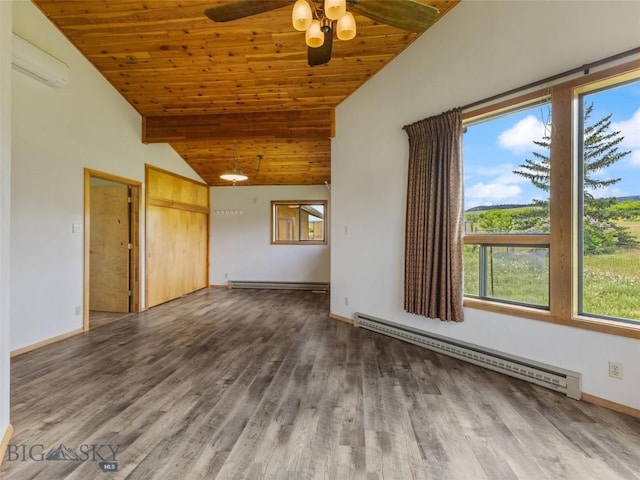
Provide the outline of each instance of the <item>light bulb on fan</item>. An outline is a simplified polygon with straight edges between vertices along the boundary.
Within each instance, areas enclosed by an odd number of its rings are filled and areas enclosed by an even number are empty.
[[[349,40],[353,39],[356,35],[356,23],[354,18],[351,12],[347,12],[338,20],[336,29],[338,39],[343,40]]]
[[[292,23],[294,28],[299,31],[306,31],[310,26],[313,20],[313,16],[311,8],[307,1],[308,0],[297,0],[292,11]]]
[[[337,20],[341,18],[345,14],[346,10],[346,0],[325,0],[324,5],[324,13],[326,17],[332,20]]]
[[[306,43],[309,47],[316,48],[321,47],[324,43],[324,33],[321,28],[321,24],[319,20],[312,20],[311,26],[307,29],[305,37]]]

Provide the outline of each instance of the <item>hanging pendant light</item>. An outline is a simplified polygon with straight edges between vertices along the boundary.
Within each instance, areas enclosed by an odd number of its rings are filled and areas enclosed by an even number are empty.
[[[234,183],[247,180],[249,178],[239,169],[235,167],[226,170],[225,173],[220,176],[221,179],[233,182]]]
[[[246,181],[248,178],[248,176],[244,174],[241,170],[237,168],[237,145],[238,144],[234,143],[234,167],[227,170],[219,177],[224,180],[231,181],[235,185],[239,181]]]
[[[292,15],[292,23],[294,28],[299,31],[306,31],[310,26],[312,22],[313,18],[313,14],[310,6],[306,0],[297,0],[293,8]]]

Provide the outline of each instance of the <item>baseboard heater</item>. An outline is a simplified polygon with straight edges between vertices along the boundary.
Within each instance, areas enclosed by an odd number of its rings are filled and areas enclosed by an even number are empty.
[[[354,326],[363,328],[392,337],[477,365],[563,393],[571,398],[579,400],[581,396],[581,374],[549,365],[478,346],[473,344],[417,330],[407,326],[361,313],[354,313]]]
[[[233,289],[262,289],[285,290],[300,290],[323,291],[329,291],[329,283],[319,282],[291,282],[269,281],[242,281],[232,280],[228,282],[228,288]]]

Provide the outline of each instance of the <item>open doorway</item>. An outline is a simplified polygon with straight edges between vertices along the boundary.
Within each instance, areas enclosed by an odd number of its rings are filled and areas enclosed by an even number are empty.
[[[101,172],[85,169],[85,217],[84,240],[84,304],[83,327],[85,331],[92,327],[113,321],[140,310],[139,261],[139,235],[140,183],[131,180]]]

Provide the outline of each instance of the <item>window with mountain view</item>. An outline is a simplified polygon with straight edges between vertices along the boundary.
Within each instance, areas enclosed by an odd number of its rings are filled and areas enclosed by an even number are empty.
[[[579,98],[579,112],[580,124],[578,129],[579,205],[579,313],[583,315],[640,321],[640,180],[640,80],[581,94]]]
[[[464,294],[480,298],[540,308],[549,308],[549,192],[550,188],[549,159],[550,103],[544,99],[524,106],[468,122],[463,140],[464,175],[465,241],[464,264],[465,279]]]
[[[464,245],[464,293],[474,307],[496,309],[495,304],[502,305],[498,311],[512,312],[535,318],[608,331],[624,324],[640,326],[640,162],[640,69],[625,71],[617,68],[561,83],[529,98],[529,104],[523,106],[523,99],[514,99],[510,110],[503,102],[498,112],[471,114],[465,119],[466,131],[463,138],[465,206]]]

